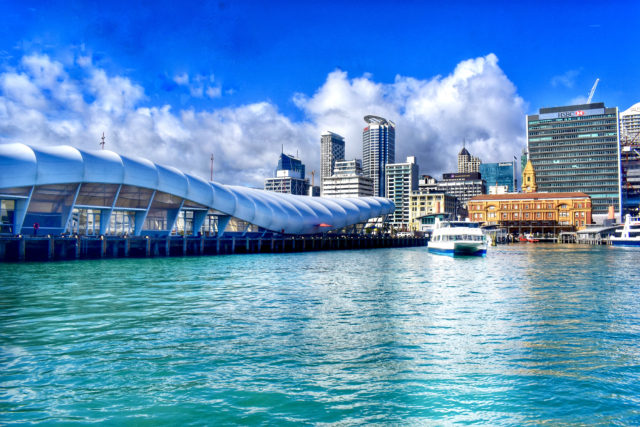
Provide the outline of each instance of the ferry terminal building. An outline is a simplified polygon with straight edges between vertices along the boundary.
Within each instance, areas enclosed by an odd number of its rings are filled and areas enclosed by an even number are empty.
[[[588,224],[592,224],[592,201],[589,195],[579,192],[550,193],[546,192],[537,192],[536,175],[530,160],[523,170],[523,193],[512,193],[496,195],[481,195],[473,197],[468,204],[469,218],[473,221],[481,222],[485,225],[496,225],[506,228],[508,233],[512,234],[535,233],[544,235],[549,234],[557,235],[561,232],[570,232],[583,228]]]
[[[273,232],[296,235],[316,234],[366,223],[369,219],[389,215],[395,208],[393,202],[385,198],[371,197],[333,199],[285,194],[206,181],[168,166],[157,165],[146,159],[120,155],[108,150],[85,151],[70,146],[36,147],[13,143],[0,145],[0,234],[13,235],[38,233],[44,235],[76,234],[81,235],[149,236],[190,235],[206,234],[220,236],[227,231],[248,232]]]

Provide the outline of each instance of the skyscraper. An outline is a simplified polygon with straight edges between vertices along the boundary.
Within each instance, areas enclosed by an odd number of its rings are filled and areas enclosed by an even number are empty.
[[[290,155],[282,153],[279,158],[278,165],[275,172],[275,177],[265,179],[264,190],[297,195],[307,195],[309,190],[309,180],[305,178],[305,165],[298,159]]]
[[[395,162],[395,125],[392,121],[373,115],[368,115],[363,118],[368,125],[363,129],[363,171],[364,175],[373,179],[374,191],[374,196],[385,197],[385,169],[386,165]]]
[[[507,190],[503,192],[516,192],[515,165],[515,161],[512,162],[488,163],[483,163],[479,165],[479,170],[481,177],[485,182],[487,191],[491,194],[492,187],[498,187],[493,190],[499,195],[500,189]]]
[[[640,103],[637,103],[620,114],[621,165],[622,179],[622,211],[623,215],[630,214],[636,216],[640,213]]]
[[[458,173],[466,173],[479,172],[481,161],[478,157],[472,156],[464,146],[463,149],[459,152],[458,157]]]
[[[604,102],[540,109],[538,114],[527,116],[527,143],[529,158],[533,166],[538,192],[582,192],[591,196],[594,221],[600,223],[606,218],[609,206],[614,206],[616,211],[620,214],[620,150],[618,132],[618,108],[605,108]]]
[[[620,114],[620,137],[622,145],[640,144],[640,101]]]
[[[334,172],[335,162],[345,158],[345,142],[343,137],[333,132],[328,131],[321,135],[321,147],[320,170],[320,186],[322,186],[325,179],[332,176]]]
[[[390,224],[397,228],[408,228],[410,220],[410,197],[412,192],[418,190],[419,170],[415,156],[408,156],[406,163],[394,163],[386,165],[386,191],[387,197],[393,200],[396,207],[395,211],[390,215],[389,220]]]

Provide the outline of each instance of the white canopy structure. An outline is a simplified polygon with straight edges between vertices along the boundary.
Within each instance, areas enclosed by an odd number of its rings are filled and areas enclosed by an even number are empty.
[[[203,180],[170,167],[155,164],[149,160],[121,155],[108,150],[86,151],[69,146],[35,147],[13,143],[0,145],[0,199],[2,206],[4,228],[0,232],[23,233],[36,225],[48,233],[77,232],[78,223],[91,224],[95,234],[109,234],[128,233],[133,235],[170,234],[178,221],[189,222],[184,234],[197,234],[212,215],[216,216],[218,234],[223,233],[229,219],[234,218],[267,230],[289,234],[313,234],[342,228],[393,212],[394,204],[388,199],[376,197],[333,199],[283,194],[237,186],[229,186]]]

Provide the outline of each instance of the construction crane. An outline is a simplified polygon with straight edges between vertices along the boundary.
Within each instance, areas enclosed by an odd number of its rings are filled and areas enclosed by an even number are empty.
[[[599,81],[599,78],[597,78],[589,94],[588,101],[587,99],[587,104],[591,103],[591,101],[595,92],[597,86]]]

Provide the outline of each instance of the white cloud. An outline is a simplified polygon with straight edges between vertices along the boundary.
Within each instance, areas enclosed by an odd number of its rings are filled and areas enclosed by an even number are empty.
[[[319,135],[324,130],[330,130],[345,136],[347,143],[346,155],[350,158],[361,157],[362,128],[366,125],[362,118],[369,113],[381,116],[396,122],[396,161],[403,161],[407,155],[417,155],[421,173],[435,175],[456,170],[457,152],[462,148],[462,140],[466,139],[469,151],[486,162],[508,161],[519,152],[524,144],[524,101],[516,94],[516,89],[499,67],[497,57],[491,54],[487,56],[461,62],[451,74],[445,77],[437,76],[429,80],[420,80],[409,77],[397,76],[392,84],[375,83],[370,76],[350,79],[344,71],[335,71],[329,75],[324,85],[311,97],[299,94],[294,97],[294,102],[308,114],[314,134]]]
[[[176,84],[181,85],[188,85],[189,83],[189,75],[186,73],[181,73],[183,74],[176,75],[173,79]]]
[[[222,94],[221,87],[217,86],[214,87],[211,86],[207,87],[206,94],[209,98],[213,99],[221,97]]]
[[[362,157],[361,134],[366,113],[380,115],[397,122],[396,159],[401,162],[408,155],[417,155],[422,172],[434,175],[455,170],[456,156],[465,137],[470,152],[488,162],[510,160],[524,145],[524,105],[515,88],[499,67],[494,55],[463,61],[447,77],[437,76],[426,81],[400,75],[390,84],[377,83],[370,74],[351,79],[343,70],[329,73],[324,84],[312,95],[296,94],[293,101],[305,114],[305,120],[294,122],[278,111],[278,107],[269,102],[201,111],[190,109],[174,110],[167,106],[146,105],[147,99],[143,88],[126,77],[111,76],[87,59],[77,60],[83,71],[80,78],[71,79],[64,65],[45,56],[32,55],[24,58],[18,70],[8,69],[0,71],[0,142],[21,142],[37,145],[69,144],[85,149],[97,149],[102,131],[107,136],[107,148],[123,154],[142,156],[204,178],[209,177],[209,156],[214,153],[214,178],[220,182],[261,187],[265,177],[271,176],[282,146],[289,154],[297,151],[309,170],[318,170],[320,134],[327,129],[342,134],[347,139],[347,157]],[[213,84],[214,75],[190,77],[184,73],[173,80],[192,84],[200,96],[221,97],[222,87]]]
[[[580,73],[581,70],[569,70],[563,74],[552,77],[551,81],[551,85],[554,87],[563,86],[570,89],[574,87],[576,78]]]

